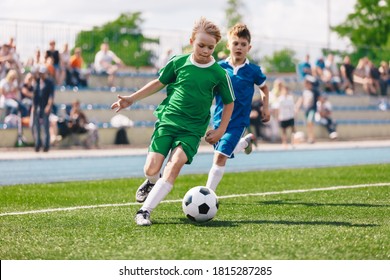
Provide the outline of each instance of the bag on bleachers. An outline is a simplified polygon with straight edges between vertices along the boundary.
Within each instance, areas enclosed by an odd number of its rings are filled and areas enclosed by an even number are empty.
[[[116,134],[115,141],[114,143],[117,145],[127,145],[131,143],[129,142],[126,130],[124,127],[120,127],[122,128],[119,128]]]

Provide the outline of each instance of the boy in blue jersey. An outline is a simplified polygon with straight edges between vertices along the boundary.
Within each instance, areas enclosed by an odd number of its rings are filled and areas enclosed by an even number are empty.
[[[254,136],[250,133],[241,139],[250,123],[250,117],[251,105],[254,93],[254,85],[258,85],[263,94],[262,122],[266,122],[270,120],[269,105],[269,91],[265,82],[267,77],[262,73],[260,66],[250,63],[246,56],[251,48],[251,35],[246,25],[238,23],[229,30],[228,37],[228,48],[230,52],[230,56],[225,60],[220,62],[220,65],[228,72],[232,82],[235,95],[234,108],[231,119],[225,132],[221,139],[214,145],[214,154],[213,165],[210,170],[206,186],[215,191],[219,183],[223,176],[227,159],[234,157],[234,153],[244,149],[247,154],[251,153],[252,143]],[[223,104],[220,98],[216,95],[216,105],[213,122],[215,130],[220,126],[223,109]]]

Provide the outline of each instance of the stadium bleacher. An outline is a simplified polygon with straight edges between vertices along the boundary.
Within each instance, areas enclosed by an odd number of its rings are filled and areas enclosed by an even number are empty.
[[[105,86],[107,79],[103,76],[91,75],[89,82],[90,87],[81,89],[61,87],[57,88],[55,95],[55,103],[60,112],[76,98],[80,101],[82,110],[86,113],[88,119],[98,125],[101,146],[114,144],[114,140],[118,129],[110,124],[111,118],[115,116],[115,112],[110,109],[110,105],[116,100],[118,94],[128,95],[156,77],[156,73],[135,73],[120,73],[116,79],[117,88],[109,88]],[[353,96],[336,94],[329,94],[329,99],[333,106],[333,117],[338,123],[337,129],[340,140],[371,139],[390,137],[390,110],[380,110],[376,101],[364,94],[357,94]],[[126,128],[130,144],[140,146],[149,144],[155,118],[153,112],[158,104],[165,98],[165,93],[161,92],[153,95],[120,112],[124,116],[128,117],[133,123],[133,127]],[[17,138],[17,127],[9,128],[0,122],[0,147],[13,147]],[[297,98],[303,88],[294,74],[284,75],[270,75],[268,80],[270,89],[274,79],[282,77]],[[327,140],[328,138],[325,128],[316,125],[317,140]],[[296,119],[298,131],[306,131],[301,112]],[[29,128],[25,127],[23,132],[24,137],[28,142],[32,142],[32,136]],[[0,109],[0,116],[4,116],[4,109]]]

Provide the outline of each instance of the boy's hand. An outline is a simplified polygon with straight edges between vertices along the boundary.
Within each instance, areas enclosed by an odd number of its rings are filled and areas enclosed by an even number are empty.
[[[205,138],[206,142],[207,142],[212,145],[218,142],[223,135],[224,131],[223,133],[222,131],[218,129],[216,130],[209,130],[206,134]]]
[[[270,113],[268,109],[263,109],[262,112],[262,122],[268,122],[270,119]]]
[[[116,109],[116,112],[118,112],[123,109],[127,107],[132,105],[133,104],[133,100],[129,97],[128,96],[124,96],[118,95],[118,101],[114,102],[111,106],[111,109]]]

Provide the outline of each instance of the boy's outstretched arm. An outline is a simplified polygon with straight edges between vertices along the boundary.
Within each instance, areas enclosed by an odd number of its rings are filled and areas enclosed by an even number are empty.
[[[142,99],[147,97],[159,91],[165,87],[165,85],[158,80],[160,79],[156,79],[148,83],[143,87],[134,93],[128,96],[124,96],[118,95],[118,100],[111,105],[111,109],[116,109],[116,113],[123,109],[127,107],[132,105],[135,102]]]
[[[219,141],[225,132],[230,121],[231,117],[234,107],[234,102],[232,102],[228,104],[224,104],[221,120],[220,125],[217,130],[209,130],[206,134],[205,140],[210,144],[214,144]]]

